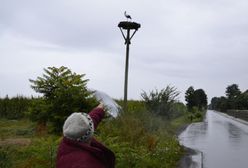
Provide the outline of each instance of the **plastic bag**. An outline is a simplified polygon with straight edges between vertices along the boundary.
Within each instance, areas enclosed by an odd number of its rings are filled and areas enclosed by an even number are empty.
[[[100,102],[102,102],[107,109],[106,113],[107,112],[108,113],[115,118],[117,117],[121,109],[121,108],[110,96],[103,92],[98,90],[94,90],[90,89],[93,93],[93,96]]]

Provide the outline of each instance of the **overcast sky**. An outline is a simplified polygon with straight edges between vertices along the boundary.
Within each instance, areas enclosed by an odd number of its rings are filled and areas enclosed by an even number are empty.
[[[28,96],[36,94],[30,87],[29,78],[33,79],[43,74],[43,69],[52,66],[66,66],[74,72],[81,74],[86,74],[86,78],[89,79],[88,87],[103,91],[115,98],[123,98],[124,83],[125,51],[124,40],[117,26],[120,21],[126,20],[123,14],[125,10],[131,15],[134,21],[140,23],[141,27],[133,38],[130,49],[128,99],[140,99],[141,90],[147,91],[164,88],[168,85],[174,86],[181,92],[180,100],[184,101],[184,94],[188,87],[192,86],[196,89],[200,88],[204,89],[210,102],[212,97],[224,95],[227,86],[234,83],[238,84],[242,92],[248,88],[248,0],[172,0],[157,0],[153,1],[143,0],[127,0],[123,1],[111,0],[100,1],[92,0],[0,0],[0,97],[7,95],[12,96],[21,95]]]

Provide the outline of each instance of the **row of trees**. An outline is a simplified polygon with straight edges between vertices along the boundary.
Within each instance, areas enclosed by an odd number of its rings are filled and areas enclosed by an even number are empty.
[[[8,95],[4,98],[0,98],[0,118],[14,119],[18,119],[24,117],[25,113],[26,111],[27,113],[30,104],[33,99],[34,98],[27,98],[22,96],[18,96],[11,98],[8,97]]]
[[[197,121],[202,120],[202,119],[204,115],[203,111],[204,112],[207,108],[207,96],[204,90],[202,89],[194,89],[193,86],[191,86],[186,90],[185,95],[185,99],[187,108],[190,113],[189,118],[190,116],[190,118],[192,122],[195,118]]]
[[[37,98],[29,98],[19,97],[11,99],[6,98],[4,99],[0,99],[0,116],[8,118],[19,118],[25,115],[29,116],[33,121],[37,121],[38,125],[45,128],[48,122],[52,124],[53,132],[61,132],[62,126],[65,119],[74,111],[89,111],[98,104],[96,101],[91,95],[92,93],[88,91],[86,86],[89,79],[84,79],[85,75],[81,75],[74,73],[66,67],[62,66],[58,68],[54,67],[49,67],[45,69],[43,74],[35,79],[30,79],[31,87],[42,96]],[[181,104],[178,100],[179,93],[175,87],[168,86],[160,91],[156,89],[148,93],[144,91],[140,94],[146,106],[149,111],[157,115],[170,119],[180,116],[182,113],[186,112],[186,108],[182,102]],[[207,104],[207,97],[204,91],[201,89],[196,90],[191,86],[186,93],[187,106],[190,112],[195,107],[200,110],[206,109]]]
[[[225,96],[217,97],[213,97],[211,100],[210,108],[216,110],[222,111],[224,112],[227,110],[233,109],[238,110],[247,110],[248,108],[248,90],[241,92],[238,85],[237,84],[233,84],[228,86],[227,87],[225,93],[226,94]]]
[[[54,67],[49,67],[46,69],[44,69],[44,74],[38,77],[34,80],[30,78],[31,86],[34,90],[43,96],[36,98],[28,98],[21,96],[10,98],[7,96],[4,98],[0,98],[0,117],[10,119],[18,119],[27,116],[32,120],[37,122],[39,127],[46,127],[48,121],[53,125],[53,132],[61,132],[62,126],[65,119],[74,111],[83,111],[87,112],[97,105],[96,101],[91,95],[92,93],[87,90],[86,86],[88,81],[87,79],[83,79],[85,75],[79,75],[70,71],[67,67],[62,66],[58,68]]]
[[[43,74],[35,79],[30,79],[31,87],[42,96],[37,98],[28,98],[20,97],[9,99],[8,98],[0,99],[0,116],[7,118],[20,118],[25,115],[31,118],[31,120],[38,122],[38,128],[46,128],[47,122],[51,123],[54,132],[61,132],[62,126],[65,119],[74,111],[89,111],[98,104],[96,101],[91,95],[92,93],[88,91],[86,87],[88,80],[84,78],[85,74],[81,75],[71,72],[71,70],[63,66],[58,68],[54,67],[49,67],[45,69]],[[179,93],[175,87],[168,86],[160,91],[156,90],[149,93],[143,92],[141,95],[148,110],[156,115],[160,115],[168,119],[174,118],[180,115],[184,112],[184,105],[178,102],[178,97]]]
[[[167,86],[166,88],[159,91],[157,89],[152,91],[149,93],[143,92],[141,95],[147,107],[147,109],[157,115],[163,116],[169,119],[177,117],[181,115],[186,111],[184,107],[184,104],[179,102],[178,99],[179,93],[175,87]],[[193,86],[190,86],[187,90],[185,94],[185,99],[187,103],[187,108],[190,115],[189,115],[192,120],[195,118],[199,118],[203,117],[202,112],[207,109],[207,96],[204,90],[200,89],[194,90]]]
[[[194,107],[195,108],[196,108],[201,111],[205,110],[207,107],[207,96],[204,90],[202,89],[200,89],[194,90],[193,86],[191,86],[186,90],[185,97],[185,101],[188,103],[186,104],[189,111],[192,111]]]
[[[37,92],[43,95],[42,97],[37,99],[33,101],[29,110],[29,115],[33,120],[37,121],[41,125],[46,126],[47,122],[53,123],[54,132],[60,132],[64,121],[71,112],[76,111],[81,111],[83,110],[88,111],[95,107],[97,103],[95,99],[91,95],[91,94],[86,87],[88,80],[83,79],[85,75],[80,75],[73,73],[67,68],[63,66],[59,68],[53,67],[49,67],[43,70],[46,72],[41,76],[34,80],[31,79],[30,82],[32,83],[31,87]],[[175,87],[168,86],[160,91],[156,90],[149,93],[143,92],[141,95],[146,106],[148,110],[157,115],[163,116],[169,119],[176,117],[180,115],[184,112],[184,105],[178,102],[177,98],[179,93]]]

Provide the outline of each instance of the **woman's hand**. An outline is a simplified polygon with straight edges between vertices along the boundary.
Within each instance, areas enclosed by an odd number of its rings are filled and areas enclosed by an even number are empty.
[[[96,107],[98,108],[102,108],[104,111],[105,109],[104,105],[101,101],[100,104]]]
[[[107,108],[101,101],[100,104],[96,107],[99,108],[103,109],[104,113],[105,113],[105,117],[103,118],[108,118],[112,116],[108,113],[107,112],[108,109]]]

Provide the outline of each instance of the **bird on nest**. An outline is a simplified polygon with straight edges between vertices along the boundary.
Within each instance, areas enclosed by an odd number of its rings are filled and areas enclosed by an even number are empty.
[[[127,19],[128,21],[129,19],[132,20],[131,16],[127,14],[126,10],[124,13],[124,15]]]

